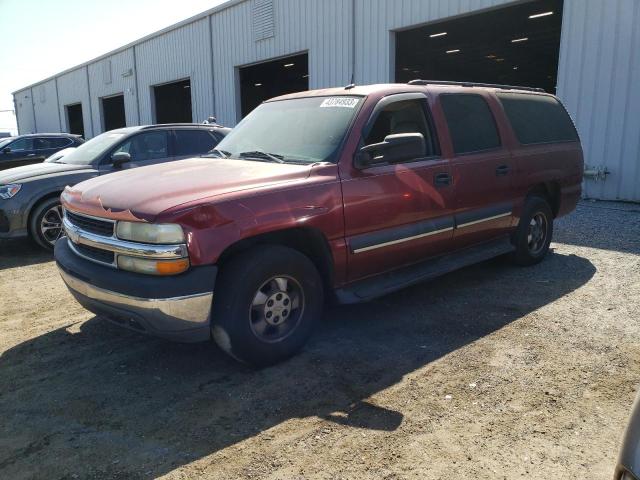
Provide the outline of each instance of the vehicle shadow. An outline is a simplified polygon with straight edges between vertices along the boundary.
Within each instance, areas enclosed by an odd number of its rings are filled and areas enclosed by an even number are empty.
[[[20,239],[0,240],[0,271],[6,269],[43,263],[54,260],[51,252],[48,252],[37,246],[34,242],[29,239],[24,238]]]
[[[393,431],[403,422],[403,412],[378,406],[369,397],[401,381],[403,377],[459,348],[489,334],[584,285],[595,274],[595,267],[584,257],[551,253],[543,263],[531,268],[515,268],[499,258],[364,304],[331,308],[306,350],[291,360],[264,370],[253,370],[230,359],[209,344],[186,345],[170,343],[124,331],[97,318],[52,331],[7,350],[0,357],[0,478],[36,477],[110,477],[123,478],[156,477],[256,435],[291,419],[313,416],[358,429]]]

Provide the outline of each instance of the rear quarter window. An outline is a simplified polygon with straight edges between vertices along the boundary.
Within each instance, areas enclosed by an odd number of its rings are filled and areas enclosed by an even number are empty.
[[[518,140],[523,145],[547,143],[572,142],[578,141],[578,136],[572,121],[567,112],[557,99],[550,96],[513,93],[498,93],[497,96],[501,103]]]
[[[473,94],[442,94],[440,99],[452,141],[455,154],[462,154],[482,151],[496,148],[501,145],[500,139],[494,117],[485,99],[479,95]]]

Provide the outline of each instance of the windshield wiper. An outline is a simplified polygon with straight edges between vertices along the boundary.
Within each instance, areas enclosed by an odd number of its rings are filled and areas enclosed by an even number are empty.
[[[242,158],[247,158],[262,159],[272,161],[276,163],[285,163],[283,155],[273,154],[261,151],[249,151],[247,152],[241,152],[238,156]]]
[[[232,154],[231,153],[224,150],[220,150],[220,149],[215,148],[211,150],[204,156],[210,157],[208,156],[214,156],[214,155],[219,158],[228,158]]]

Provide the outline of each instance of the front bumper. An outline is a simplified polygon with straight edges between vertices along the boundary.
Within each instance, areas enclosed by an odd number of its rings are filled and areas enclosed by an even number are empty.
[[[187,342],[205,341],[210,338],[210,326],[209,320],[217,271],[217,266],[192,267],[189,271],[179,275],[167,277],[157,277],[127,272],[100,265],[82,258],[75,254],[69,246],[67,238],[63,238],[55,244],[55,258],[62,278],[69,289],[79,303],[88,310],[117,324],[136,331],[176,341]]]
[[[28,232],[26,222],[27,216],[25,213],[26,207],[12,199],[7,200],[0,200],[0,239],[19,238],[27,236]]]

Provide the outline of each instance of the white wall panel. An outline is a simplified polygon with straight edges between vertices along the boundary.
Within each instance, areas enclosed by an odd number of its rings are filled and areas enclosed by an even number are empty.
[[[211,74],[211,62],[208,17],[202,19],[141,43],[135,47],[141,117],[141,123],[146,124],[153,123],[152,106],[152,86],[173,81],[191,78],[191,92],[193,121],[200,122],[204,120],[213,113],[213,86]]]
[[[640,2],[636,0],[565,0],[558,83],[558,94],[573,117],[581,137],[585,152],[585,162],[592,167],[606,167],[611,173],[604,182],[585,179],[584,188],[585,195],[592,198],[640,201],[640,87],[640,28]]]
[[[32,87],[35,113],[37,121],[37,128],[38,132],[60,132],[62,128],[58,111],[56,83],[54,79]]]
[[[19,134],[36,133],[36,128],[31,95],[31,88],[15,92],[14,99],[18,129]]]
[[[103,120],[101,110],[101,98],[122,93],[124,97],[126,126],[138,125],[137,103],[133,49],[130,48],[88,65],[90,89],[91,93],[93,124],[97,134],[104,131]]]
[[[274,0],[274,37],[256,41],[252,30],[254,2],[250,0],[225,9],[211,17],[212,24],[215,86],[216,114],[219,120],[226,125],[235,125],[239,115],[237,75],[237,67],[307,51],[309,56],[309,83],[311,88],[348,85],[351,75],[351,0]]]
[[[94,136],[94,131],[92,127],[91,108],[89,100],[89,92],[87,78],[87,67],[81,67],[81,68],[68,72],[58,77],[58,94],[60,113],[63,127],[62,130],[68,133],[69,129],[65,106],[71,104],[82,103],[82,108],[85,138],[89,139]],[[40,132],[40,127],[38,124],[38,129]]]

